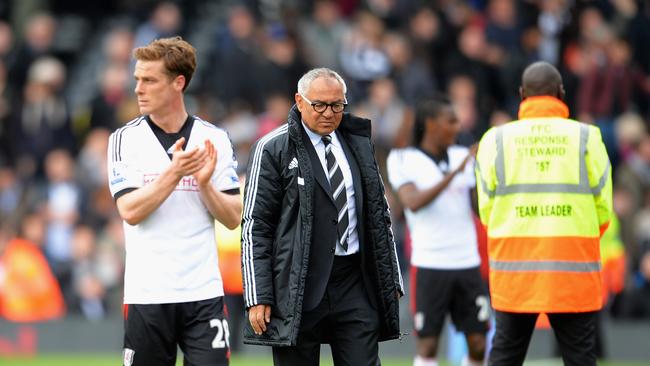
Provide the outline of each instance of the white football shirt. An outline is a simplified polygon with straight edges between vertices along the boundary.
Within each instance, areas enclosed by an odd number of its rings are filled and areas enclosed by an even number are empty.
[[[480,262],[477,245],[477,238],[473,219],[469,192],[475,185],[472,160],[466,166],[436,198],[427,205],[414,212],[405,208],[405,214],[412,241],[411,264],[417,267],[435,269],[460,269],[478,266]],[[431,188],[440,182],[444,177],[440,168],[433,159],[414,146],[401,149],[393,149],[387,159],[388,178],[395,192],[404,184],[412,183],[420,190]],[[468,154],[468,148],[455,145],[448,148],[449,171],[456,169]]]
[[[201,200],[197,182],[191,175],[181,178],[176,188],[164,202],[143,221],[135,226],[124,222],[126,253],[124,304],[154,304],[196,301],[223,296],[223,286],[218,264],[213,217]],[[110,191],[113,196],[126,189],[140,188],[154,181],[172,162],[144,117],[139,117],[116,131],[110,136],[108,152],[108,172]],[[233,148],[226,132],[194,116],[194,121],[186,147],[204,146],[204,140],[209,139],[214,145],[218,154],[216,168],[211,180],[215,188],[220,191],[239,189],[239,182],[236,172],[237,163],[233,154]]]

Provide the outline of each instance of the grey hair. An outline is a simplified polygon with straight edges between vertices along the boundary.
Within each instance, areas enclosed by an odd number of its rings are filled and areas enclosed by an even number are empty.
[[[312,81],[318,78],[323,77],[328,77],[336,79],[342,86],[344,97],[347,92],[347,87],[345,82],[343,78],[335,71],[328,68],[316,68],[309,71],[302,76],[298,82],[297,88],[298,93],[304,96],[308,91]]]

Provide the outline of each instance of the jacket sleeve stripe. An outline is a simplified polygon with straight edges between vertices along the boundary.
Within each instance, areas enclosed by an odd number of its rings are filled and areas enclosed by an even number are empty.
[[[393,239],[392,242],[393,252],[396,262],[397,269],[399,281],[399,291],[403,294],[405,294],[404,286],[403,281],[399,259],[396,249],[396,244],[394,238],[395,237],[392,229],[392,225],[389,228],[391,235]],[[390,217],[390,208],[388,208],[388,214]],[[386,197],[383,198],[386,199]]]
[[[255,276],[253,256],[253,249],[252,230],[254,222],[252,215],[254,209],[258,186],[261,163],[264,148],[266,144],[274,138],[287,132],[287,125],[285,124],[261,139],[257,144],[250,168],[250,175],[248,178],[248,190],[245,197],[243,218],[244,224],[242,231],[242,259],[244,270],[243,272],[244,280],[246,308],[257,304],[257,292],[255,286]]]

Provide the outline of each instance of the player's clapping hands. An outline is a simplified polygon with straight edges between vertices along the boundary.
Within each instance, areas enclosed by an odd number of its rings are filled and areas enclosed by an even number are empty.
[[[216,149],[210,140],[205,139],[205,151],[204,163],[199,170],[193,173],[193,174],[199,185],[200,188],[209,183],[211,177],[214,172],[216,166],[217,158],[217,153]]]
[[[207,139],[205,143],[205,148],[201,148],[197,146],[189,150],[183,150],[183,146],[186,138],[182,137],[176,141],[173,151],[171,169],[179,178],[186,176],[192,175],[196,178],[199,185],[205,184],[210,178],[215,169],[216,157],[216,150],[213,144]]]

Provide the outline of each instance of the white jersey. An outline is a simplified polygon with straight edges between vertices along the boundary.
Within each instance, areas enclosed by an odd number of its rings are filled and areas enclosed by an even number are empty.
[[[197,182],[191,175],[181,179],[175,189],[165,201],[143,221],[134,226],[124,222],[126,253],[124,304],[154,304],[196,301],[223,296],[223,284],[219,270],[213,217],[201,200]],[[110,191],[113,196],[124,190],[143,187],[156,179],[172,162],[144,117],[140,117],[117,130],[110,136],[108,152],[108,172]],[[209,139],[215,146],[218,160],[211,182],[218,191],[240,189],[232,146],[226,132],[194,116],[194,121],[186,147],[204,146],[204,140]]]
[[[477,245],[477,238],[471,210],[470,191],[476,184],[471,160],[466,166],[435,199],[415,212],[405,209],[406,219],[412,242],[411,264],[417,267],[435,269],[460,269],[478,266],[480,262]],[[396,192],[403,184],[412,183],[420,190],[431,188],[443,180],[443,173],[434,160],[415,147],[391,150],[387,160],[388,179]],[[457,169],[470,151],[464,147],[455,145],[448,148],[449,171]]]

